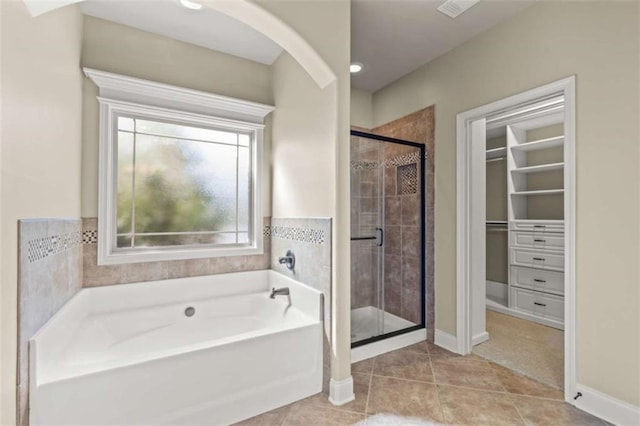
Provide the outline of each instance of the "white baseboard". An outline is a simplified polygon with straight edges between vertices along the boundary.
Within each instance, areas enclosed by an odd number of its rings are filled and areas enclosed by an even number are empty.
[[[434,342],[436,345],[455,353],[461,353],[458,349],[458,342],[456,337],[450,334],[437,329],[436,328],[434,338]]]
[[[614,424],[622,426],[635,426],[640,425],[640,407],[619,400],[601,392],[578,383],[575,390],[583,395],[574,401],[576,407],[580,409]]]
[[[485,331],[477,335],[472,338],[472,346],[474,346],[489,340],[490,338],[489,333]]]
[[[426,329],[422,329],[407,333],[396,336],[354,348],[351,351],[351,362],[353,363],[378,356],[378,355],[406,347],[427,340]]]
[[[353,379],[351,375],[347,379],[339,380],[334,380],[333,377],[330,381],[329,397],[329,401],[334,405],[339,406],[343,405],[355,400],[355,396],[353,386]]]

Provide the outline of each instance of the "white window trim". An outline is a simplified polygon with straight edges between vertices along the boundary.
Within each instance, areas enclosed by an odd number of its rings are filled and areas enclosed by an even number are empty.
[[[100,105],[99,153],[98,242],[97,260],[99,265],[246,255],[263,254],[262,176],[264,119],[275,107],[212,94],[85,68],[84,72],[99,88],[98,101]],[[122,251],[116,249],[116,201],[115,184],[117,164],[114,136],[115,130],[114,117],[119,114],[129,114],[147,116],[174,122],[247,132],[252,135],[252,193],[250,197],[252,216],[251,225],[254,237],[252,244],[248,246],[219,246],[154,248]]]

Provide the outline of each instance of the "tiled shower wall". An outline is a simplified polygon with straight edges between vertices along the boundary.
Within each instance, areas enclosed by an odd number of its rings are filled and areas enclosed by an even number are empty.
[[[351,237],[367,237],[376,235],[376,227],[379,223],[380,208],[380,198],[382,194],[382,178],[380,164],[384,154],[383,146],[380,142],[363,138],[352,137],[350,146],[351,172],[350,176],[351,202]],[[378,305],[378,275],[379,249],[375,240],[351,240],[351,275],[352,279],[351,294],[351,309]]]
[[[82,288],[82,239],[80,219],[31,219],[19,221],[18,332],[18,358],[17,401],[18,425],[28,425],[28,386],[29,382],[28,357],[28,341],[60,308],[68,300]]]
[[[420,165],[420,150],[414,147],[390,143],[385,143],[385,161],[383,165],[385,188],[385,215],[384,219],[385,227],[384,262],[385,310],[393,314],[417,324],[421,323],[421,302],[422,296],[420,276],[421,270],[421,259],[420,242],[421,226],[420,221],[421,209],[420,200],[422,189],[417,178],[421,174]]]
[[[419,278],[412,272],[418,270],[412,266],[412,262],[420,261],[414,254],[414,242],[418,234],[409,233],[410,227],[419,226],[409,212],[420,211],[412,205],[418,198],[402,193],[408,188],[398,187],[396,180],[399,175],[407,181],[406,177],[413,174],[413,169],[398,170],[398,167],[387,168],[386,189],[391,190],[393,184],[398,191],[394,196],[386,190],[385,210],[390,213],[384,218],[389,221],[390,228],[387,232],[387,248],[385,262],[385,278],[391,281],[391,285],[385,288],[385,306],[393,313],[403,312],[403,300],[405,311],[417,311],[409,305],[419,299],[411,297],[415,294],[415,280]],[[413,142],[424,144],[426,157],[425,162],[426,215],[425,232],[426,251],[425,262],[426,267],[425,286],[427,303],[426,310],[427,336],[429,340],[433,341],[435,315],[434,304],[434,154],[435,107],[433,105],[373,129],[355,128],[352,129]],[[352,284],[352,299],[360,304],[367,303],[366,296],[358,295],[357,282]],[[396,156],[409,154],[409,152],[386,152],[385,155]],[[405,254],[405,259],[398,259],[398,253]],[[393,246],[401,247],[392,254]],[[393,144],[389,150],[399,150]],[[352,251],[352,258],[357,259],[353,255],[359,251]],[[415,170],[418,176],[420,171],[416,168]],[[397,164],[406,165],[405,161]],[[403,227],[407,232],[403,233]]]
[[[119,284],[196,276],[234,272],[269,269],[270,259],[270,218],[264,218],[263,226],[264,242],[264,251],[263,255],[222,257],[182,260],[138,263],[115,265],[97,265],[97,218],[82,218],[84,287]]]
[[[361,137],[351,137],[351,237],[370,237],[376,235],[376,226],[384,229],[384,247],[381,252],[375,240],[352,240],[351,246],[352,252],[351,272],[353,281],[352,290],[352,309],[369,306],[379,306],[379,297],[384,296],[384,307],[385,311],[415,323],[421,323],[420,238],[421,227],[419,221],[421,210],[420,202],[421,190],[419,181],[420,169],[420,152],[418,148]],[[378,264],[384,261],[383,276],[379,276]]]

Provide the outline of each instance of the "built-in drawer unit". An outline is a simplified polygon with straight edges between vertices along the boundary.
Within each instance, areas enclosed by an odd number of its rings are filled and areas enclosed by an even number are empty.
[[[564,234],[560,233],[544,233],[544,234],[537,232],[512,232],[510,234],[510,245],[513,246],[525,247],[538,249],[557,250],[564,250]]]
[[[564,273],[560,272],[516,266],[511,266],[511,285],[525,288],[533,290],[547,292],[562,295],[564,294]]]
[[[516,231],[525,231],[538,232],[542,233],[549,232],[561,233],[564,232],[564,222],[562,221],[545,222],[527,221],[511,221],[511,230]]]
[[[564,255],[560,253],[555,253],[536,250],[532,249],[516,248],[510,248],[510,256],[511,264],[514,265],[551,270],[562,271],[564,270]]]
[[[511,302],[514,309],[536,315],[540,317],[552,319],[560,322],[564,322],[564,297],[532,291],[511,287]]]

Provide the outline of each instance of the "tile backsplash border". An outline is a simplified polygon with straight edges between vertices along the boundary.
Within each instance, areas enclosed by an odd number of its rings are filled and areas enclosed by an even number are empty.
[[[264,251],[262,255],[216,257],[199,259],[178,260],[110,265],[97,265],[97,217],[82,218],[83,272],[84,276],[83,287],[92,287],[179,278],[245,271],[269,269],[271,237],[272,230],[270,225],[271,221],[269,217],[265,217],[263,221]]]

